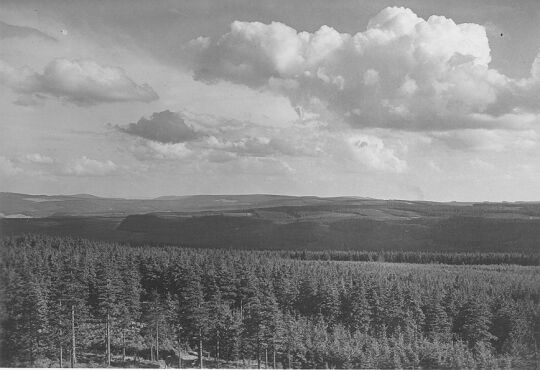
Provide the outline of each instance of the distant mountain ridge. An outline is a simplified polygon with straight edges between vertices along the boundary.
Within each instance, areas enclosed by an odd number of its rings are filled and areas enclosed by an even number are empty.
[[[362,199],[353,197],[335,198],[322,198],[311,196],[298,197],[294,196],[263,194],[233,195],[199,195],[177,196],[166,196],[148,199],[104,198],[86,194],[64,195],[36,195],[2,192],[0,196],[0,212],[5,215],[21,214],[30,217],[71,216],[98,215],[118,215],[141,214],[152,212],[186,212],[220,210],[230,210],[288,205],[293,206],[322,204],[332,202],[338,199],[347,200]]]
[[[375,207],[382,211],[392,209],[408,209],[412,211],[423,210],[430,214],[464,213],[471,216],[512,218],[531,217],[540,217],[540,202],[504,202],[500,203],[486,202],[481,203],[467,202],[444,202],[393,200],[384,200],[362,197],[347,196],[331,197],[275,195],[270,194],[222,195],[203,195],[165,196],[149,199],[107,198],[86,194],[62,195],[37,195],[3,192],[0,195],[0,213],[5,217],[11,215],[23,215],[27,217],[72,216],[115,216],[164,212],[193,212],[237,210],[278,207],[323,206],[345,207],[350,206],[373,209]]]

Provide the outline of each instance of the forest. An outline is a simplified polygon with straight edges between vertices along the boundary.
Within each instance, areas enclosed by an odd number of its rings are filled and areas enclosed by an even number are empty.
[[[0,276],[1,366],[159,367],[252,368],[414,368],[533,367],[538,364],[537,346],[540,329],[540,270],[536,263],[519,262],[520,255],[467,254],[385,253],[351,251],[311,252],[258,251],[227,249],[194,249],[171,246],[136,246],[66,237],[26,235],[6,238],[0,242]]]

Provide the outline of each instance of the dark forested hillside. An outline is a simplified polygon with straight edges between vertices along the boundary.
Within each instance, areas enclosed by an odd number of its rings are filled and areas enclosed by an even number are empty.
[[[450,251],[489,253],[524,253],[537,260],[540,241],[540,203],[444,203],[412,201],[392,201],[346,197],[337,198],[295,197],[268,195],[166,197],[148,200],[111,199],[83,196],[41,196],[6,193],[0,193],[0,235],[18,235],[30,233],[77,237],[109,241],[125,241],[142,245],[152,243],[171,244],[192,247],[257,249],[322,250],[418,251],[442,253]]]
[[[25,236],[4,239],[1,244],[1,286],[1,366],[59,366],[61,352],[65,364],[72,358],[86,366],[153,366],[158,359],[172,366],[197,366],[201,360],[205,367],[358,368],[419,367],[425,368],[530,367],[535,363],[535,336],[540,328],[540,270],[536,267],[508,265],[460,265],[366,262],[385,255],[354,252],[308,252],[189,249],[174,247],[139,247],[69,238]],[[406,261],[407,253],[398,257]]]

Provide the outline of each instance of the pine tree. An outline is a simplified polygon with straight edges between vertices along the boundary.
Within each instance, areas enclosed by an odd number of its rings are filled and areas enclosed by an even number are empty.
[[[352,331],[359,331],[363,333],[367,333],[370,327],[371,320],[370,313],[370,307],[369,302],[367,298],[366,291],[365,287],[363,283],[358,283],[353,289],[350,300],[351,300],[350,315],[345,322],[349,323],[350,327]]]
[[[316,294],[317,308],[318,313],[322,314],[330,325],[334,324],[338,317],[340,308],[340,298],[338,290],[334,283],[329,283],[325,281],[321,281]]]
[[[140,327],[136,323],[140,321],[141,309],[140,298],[141,294],[140,277],[138,269],[133,259],[126,260],[122,259],[120,266],[120,272],[122,276],[121,284],[121,288],[118,299],[119,307],[119,316],[118,321],[120,332],[122,351],[122,362],[125,362],[126,351],[129,347],[133,349],[140,340],[138,337]]]
[[[119,271],[112,264],[112,260],[106,260],[98,265],[96,286],[98,307],[97,308],[98,322],[101,322],[103,326],[103,340],[106,354],[105,361],[110,366],[112,358],[113,335],[120,323],[120,315],[122,312],[122,292],[121,279],[119,275]]]
[[[489,345],[494,336],[489,331],[492,325],[491,318],[491,314],[486,303],[475,297],[476,298],[470,298],[461,308],[458,314],[457,321],[458,332],[463,340],[467,342],[470,348],[473,348],[481,342],[487,345]]]
[[[210,338],[209,345],[213,346],[218,368],[223,354],[223,341],[228,330],[227,321],[231,313],[227,304],[223,301],[220,290],[216,283],[210,289],[210,294],[208,302],[208,334]]]
[[[198,348],[198,359],[200,367],[203,368],[203,342],[207,333],[208,325],[208,308],[204,299],[204,294],[202,289],[200,269],[191,267],[183,273],[184,279],[179,292],[179,320],[186,334],[188,342],[195,343]]]
[[[447,339],[450,332],[450,323],[446,312],[440,303],[436,300],[432,300],[424,307],[425,317],[425,322],[424,329],[425,331],[431,339]]]
[[[528,328],[526,320],[523,319],[522,307],[514,301],[509,301],[505,299],[501,299],[497,304],[496,310],[493,318],[491,331],[495,337],[494,342],[495,349],[499,352],[515,355],[519,354],[519,350],[522,346],[520,345],[528,334],[529,330],[534,328]]]
[[[305,276],[301,281],[299,289],[298,302],[298,309],[301,314],[307,316],[312,316],[318,313],[318,307],[317,290],[316,285],[313,278],[309,276]]]

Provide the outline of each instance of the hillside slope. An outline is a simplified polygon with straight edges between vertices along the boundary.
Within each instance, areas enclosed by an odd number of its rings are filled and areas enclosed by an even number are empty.
[[[516,252],[537,253],[540,242],[540,205],[536,203],[445,203],[370,199],[349,197],[328,198],[269,195],[206,195],[139,200],[129,199],[110,199],[84,196],[38,196],[21,194],[1,193],[0,198],[0,212],[4,215],[17,215],[0,219],[0,234],[5,235],[17,235],[25,233],[37,233],[137,243],[163,243],[196,247],[262,249],[361,250],[479,251],[484,252]]]

